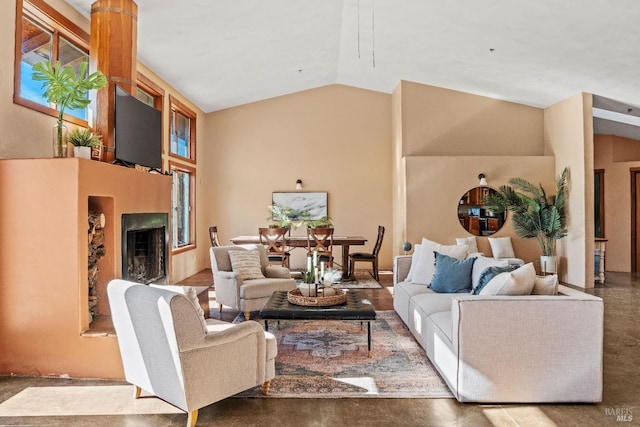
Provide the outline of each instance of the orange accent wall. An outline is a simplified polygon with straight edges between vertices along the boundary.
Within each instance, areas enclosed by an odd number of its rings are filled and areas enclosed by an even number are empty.
[[[107,255],[100,262],[100,314],[107,314],[106,285],[110,279],[121,277],[121,253],[120,220],[122,213],[169,212],[171,204],[171,177],[83,159],[69,158],[65,159],[14,159],[0,160],[0,338],[0,374],[45,375],[68,375],[74,377],[123,378],[123,374],[116,336],[82,335],[88,329],[87,238],[87,214],[89,207],[105,209]]]

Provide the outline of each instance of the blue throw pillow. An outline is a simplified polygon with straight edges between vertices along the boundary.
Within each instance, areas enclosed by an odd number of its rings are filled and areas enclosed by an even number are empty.
[[[473,265],[476,259],[475,257],[461,260],[454,258],[435,252],[435,272],[431,282],[430,287],[434,292],[443,293],[470,293],[472,286],[472,278],[471,276]]]
[[[481,290],[489,283],[489,281],[499,274],[505,272],[509,272],[513,271],[519,267],[516,265],[508,265],[503,267],[491,266],[486,268],[482,271],[480,276],[478,280],[478,284],[474,290],[473,288],[473,295],[479,295]]]

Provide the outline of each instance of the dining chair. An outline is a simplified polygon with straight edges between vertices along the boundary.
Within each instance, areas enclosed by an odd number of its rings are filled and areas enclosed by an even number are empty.
[[[262,228],[258,228],[260,244],[264,245],[266,250],[269,261],[269,264],[279,264],[284,267],[289,267],[290,254],[286,245],[285,239],[289,229],[285,227],[268,227]]]
[[[221,246],[218,237],[218,233],[217,226],[212,226],[208,227],[211,244],[212,247],[216,247]]]
[[[333,240],[334,228],[328,227],[307,227],[307,244],[308,254],[312,254],[316,250],[318,257],[318,262],[325,262],[331,267],[333,267]]]
[[[375,280],[379,281],[378,263],[378,256],[382,243],[384,235],[385,230],[385,226],[378,226],[378,233],[375,245],[371,253],[365,253],[357,252],[349,254],[349,277],[353,277],[354,270],[354,266],[355,262],[371,262],[372,264],[373,275]]]

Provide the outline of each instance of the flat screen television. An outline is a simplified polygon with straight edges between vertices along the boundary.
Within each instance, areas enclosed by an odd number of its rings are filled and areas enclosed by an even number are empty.
[[[115,86],[115,160],[127,164],[135,164],[160,170],[162,169],[162,112],[144,103],[120,88]]]

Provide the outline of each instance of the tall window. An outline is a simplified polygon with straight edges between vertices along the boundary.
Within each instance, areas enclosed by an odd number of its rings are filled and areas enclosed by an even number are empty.
[[[172,240],[172,246],[174,249],[186,249],[195,246],[195,169],[187,166],[180,165],[170,162],[170,169],[172,173],[173,180],[172,199],[172,227],[173,231]]]
[[[170,132],[170,154],[191,162],[195,163],[195,142],[196,128],[196,114],[182,103],[170,96],[171,112],[170,119],[171,123]]]
[[[63,67],[70,65],[77,74],[81,63],[89,61],[88,48],[89,35],[61,15],[42,0],[35,0],[23,1],[17,0],[19,18],[16,23],[16,61],[14,81],[14,102],[57,117],[56,106],[48,103],[41,90],[41,82],[32,81],[33,65],[39,62],[49,60],[54,63],[59,61]],[[88,117],[88,109],[67,109],[65,119],[74,123],[86,126]]]

